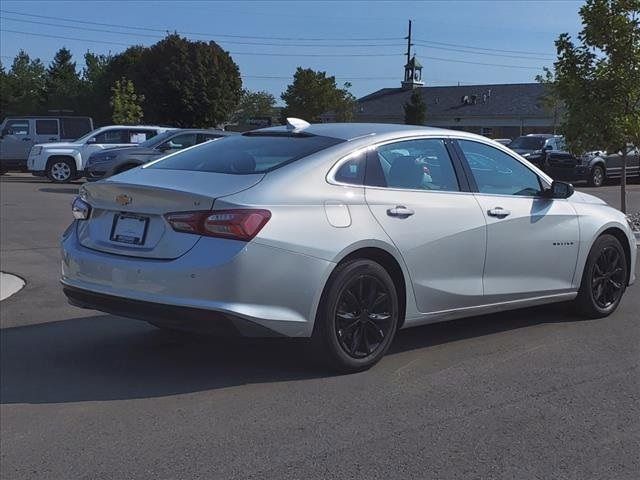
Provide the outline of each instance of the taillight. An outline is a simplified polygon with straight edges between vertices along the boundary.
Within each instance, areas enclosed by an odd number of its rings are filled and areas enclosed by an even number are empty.
[[[82,220],[89,218],[91,210],[91,206],[86,202],[78,196],[74,200],[72,203],[72,214],[75,219]]]
[[[260,209],[234,209],[232,210],[198,211],[190,212],[177,212],[165,214],[165,218],[174,231],[196,234],[206,236],[227,238],[245,241],[253,239],[271,217],[271,211]]]

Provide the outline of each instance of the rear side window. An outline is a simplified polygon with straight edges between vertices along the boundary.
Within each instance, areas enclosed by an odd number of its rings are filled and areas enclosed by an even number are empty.
[[[171,155],[147,168],[199,171],[232,174],[244,174],[263,173],[271,171],[294,161],[343,142],[343,140],[328,137],[302,134],[258,134],[254,133],[225,137],[213,142],[206,142],[194,148]]]
[[[47,135],[58,135],[58,121],[54,119],[43,119],[41,120],[36,120],[36,134]]]
[[[133,143],[138,144],[146,141],[157,135],[157,131],[153,130],[142,130],[137,129],[129,131],[129,137],[126,143]]]
[[[336,172],[334,176],[335,181],[342,183],[354,185],[362,185],[364,181],[364,177],[366,165],[366,153],[364,152],[345,161]]]
[[[367,172],[366,185],[417,190],[460,191],[457,177],[450,157],[442,139],[419,139],[388,144],[380,147],[373,154]]]

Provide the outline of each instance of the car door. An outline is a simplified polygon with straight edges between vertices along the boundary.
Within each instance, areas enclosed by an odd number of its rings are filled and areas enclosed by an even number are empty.
[[[440,138],[422,138],[393,142],[378,146],[368,157],[365,179],[365,199],[372,213],[401,253],[409,272],[419,311],[427,313],[480,305],[482,301],[482,276],[485,254],[486,222],[474,195],[470,192],[459,163],[450,154],[447,140]]]
[[[7,121],[3,129],[0,142],[0,157],[9,160],[25,160],[33,144],[33,127],[30,119],[12,119]]]
[[[577,216],[571,204],[565,199],[551,199],[542,195],[546,185],[533,170],[512,156],[493,146],[477,141],[457,140],[459,151],[467,163],[472,186],[487,223],[487,244],[483,280],[485,299],[487,303],[560,293],[571,289],[576,265],[579,245],[579,226]]]
[[[59,120],[51,118],[49,119],[35,119],[35,143],[46,143],[55,142],[60,140],[60,135]]]

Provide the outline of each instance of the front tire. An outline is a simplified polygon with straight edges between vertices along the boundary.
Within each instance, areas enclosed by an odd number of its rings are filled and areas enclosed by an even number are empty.
[[[390,275],[380,264],[368,259],[356,259],[339,265],[331,276],[326,287],[317,313],[312,340],[316,351],[324,362],[332,369],[345,373],[361,371],[369,368],[379,361],[386,353],[395,335],[399,321],[399,301],[395,285]]]
[[[72,160],[63,158],[54,158],[49,161],[47,167],[47,175],[50,180],[55,183],[67,183],[75,178],[76,172],[75,164]]]
[[[593,187],[599,187],[603,185],[605,180],[605,172],[603,167],[599,165],[595,165],[591,171],[588,184]]]
[[[577,311],[588,318],[600,318],[608,316],[616,310],[626,289],[627,275],[627,263],[624,250],[617,238],[611,235],[602,235],[596,240],[589,253],[582,277],[579,293],[574,301]]]

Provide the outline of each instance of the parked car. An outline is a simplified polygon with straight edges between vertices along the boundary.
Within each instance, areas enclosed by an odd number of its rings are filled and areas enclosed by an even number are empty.
[[[609,154],[604,151],[597,151],[585,154],[581,160],[590,173],[590,184],[594,186],[600,186],[607,180],[614,180],[622,178],[622,152],[617,152]],[[640,148],[636,147],[632,145],[628,145],[627,158],[627,179],[640,178]]]
[[[261,336],[310,337],[319,357],[343,372],[367,369],[384,355],[398,329],[450,319],[568,300],[587,318],[605,317],[617,309],[626,287],[635,281],[636,243],[626,216],[592,195],[575,192],[570,184],[554,180],[498,142],[470,133],[404,125],[356,124],[317,124],[288,118],[288,125],[258,130],[199,145],[96,183],[84,184],[72,207],[75,220],[62,236],[62,286],[71,304],[146,321],[162,328]]]
[[[220,130],[194,129],[176,129],[165,132],[135,146],[113,148],[93,153],[89,158],[85,166],[85,175],[88,181],[96,181],[117,174],[159,158],[163,156],[206,141],[229,135],[231,133]]]
[[[0,169],[4,172],[10,170],[26,170],[29,151],[34,144],[46,142],[71,141],[93,130],[93,121],[90,117],[67,116],[11,116],[5,118],[0,125]]]
[[[139,144],[159,134],[172,129],[166,127],[152,126],[127,126],[113,125],[99,128],[92,131],[72,142],[64,143],[63,142],[38,144],[31,148],[28,160],[28,169],[36,176],[47,176],[53,183],[64,183],[83,176],[85,164],[91,154],[97,151],[120,146],[130,146]]]

